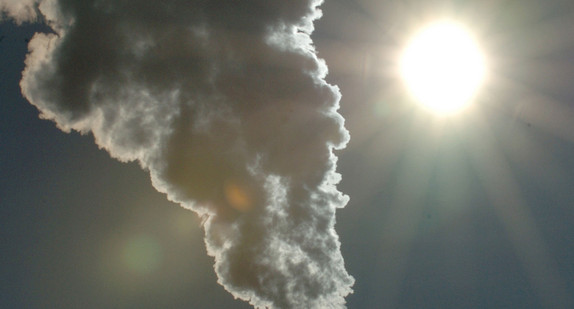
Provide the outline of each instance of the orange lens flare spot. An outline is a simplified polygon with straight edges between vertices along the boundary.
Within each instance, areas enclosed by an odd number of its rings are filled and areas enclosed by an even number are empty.
[[[234,182],[230,182],[225,185],[225,196],[230,206],[235,209],[239,211],[244,212],[250,211],[253,207],[253,200],[252,195],[246,187]]]

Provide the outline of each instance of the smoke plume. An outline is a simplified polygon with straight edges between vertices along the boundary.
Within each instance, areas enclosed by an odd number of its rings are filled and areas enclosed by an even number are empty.
[[[325,82],[326,66],[316,55],[310,36],[314,20],[320,17],[320,0],[269,1],[265,0],[221,1],[193,0],[0,0],[2,15],[18,22],[41,20],[53,29],[53,33],[37,33],[30,42],[21,87],[26,98],[40,110],[42,118],[54,121],[61,130],[92,133],[97,144],[120,161],[137,161],[150,174],[153,185],[170,199],[202,216],[208,253],[214,257],[218,281],[233,295],[259,308],[340,308],[345,306],[344,297],[352,292],[353,278],[346,272],[334,226],[336,209],[344,206],[349,199],[335,188],[341,176],[335,172],[336,160],[332,150],[345,147],[349,136],[337,111],[340,94],[337,88]]]

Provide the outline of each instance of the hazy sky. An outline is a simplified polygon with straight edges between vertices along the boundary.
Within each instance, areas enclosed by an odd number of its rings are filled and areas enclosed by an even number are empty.
[[[310,24],[299,16],[309,16],[308,1],[296,1],[291,5],[227,5],[221,0],[197,16],[198,24],[186,21],[187,10],[173,11],[174,21],[148,17],[151,7],[105,18],[105,1],[98,2],[101,16],[93,17],[86,8],[69,9],[84,23],[69,34],[68,51],[59,52],[60,72],[38,76],[29,93],[36,98],[52,98],[62,105],[43,105],[62,113],[58,121],[76,129],[86,125],[80,90],[86,83],[112,91],[92,92],[87,100],[104,101],[99,143],[124,160],[138,158],[147,169],[157,170],[155,184],[178,200],[196,199],[226,204],[230,210],[213,206],[220,219],[209,221],[208,240],[224,262],[220,272],[229,289],[243,296],[245,285],[262,299],[276,296],[276,304],[296,306],[286,295],[296,298],[344,294],[350,283],[345,271],[354,278],[353,293],[346,297],[347,308],[567,308],[573,304],[574,282],[574,116],[574,4],[564,1],[367,1],[326,0],[312,36],[318,55],[330,69],[326,80],[340,90],[322,83],[322,64],[301,47],[310,46],[304,34],[285,35],[279,26],[269,48],[259,43],[266,25]],[[0,299],[9,308],[250,308],[247,302],[236,300],[217,281],[213,258],[207,255],[201,218],[158,193],[138,163],[120,163],[95,145],[93,135],[65,134],[50,121],[38,119],[38,110],[23,98],[19,87],[28,43],[36,31],[48,31],[45,26],[25,24],[18,26],[6,21],[0,24],[0,195],[2,251]],[[472,30],[486,53],[491,71],[472,108],[463,114],[440,120],[410,101],[397,75],[397,55],[414,30],[439,16],[458,20]],[[251,192],[246,200],[287,199],[305,206],[308,200],[332,210],[345,199],[317,182],[332,172],[328,148],[310,146],[343,143],[346,134],[337,115],[326,113],[341,91],[341,115],[351,138],[346,149],[335,150],[342,179],[337,189],[351,198],[344,208],[336,210],[336,227],[346,268],[338,266],[337,238],[322,238],[332,218],[330,212],[308,211],[306,206],[289,210],[285,220],[278,208],[241,210],[245,196],[232,192]],[[172,116],[169,109],[153,113],[166,118],[146,118],[149,105],[130,103],[138,86],[149,89],[134,102],[166,98],[165,89],[183,76],[182,95],[168,104],[189,117]],[[282,268],[272,249],[294,244],[302,244],[289,249],[290,261],[307,256],[300,265],[317,265],[324,273],[312,273],[313,268]],[[190,153],[203,164],[187,163],[181,153],[198,145],[211,150]],[[299,282],[286,294],[271,289],[284,282]],[[218,106],[217,112],[193,103],[182,109],[178,102],[205,102]],[[194,45],[186,43],[182,25],[192,27]],[[262,177],[262,172],[294,179],[290,182]],[[201,142],[194,144],[174,132],[186,132]],[[113,46],[134,47],[129,57]],[[225,188],[212,194],[205,189],[221,183]],[[128,35],[109,34],[106,29],[124,29]],[[146,55],[146,42],[161,42]],[[116,102],[129,104],[115,116]],[[269,159],[251,160],[256,153],[266,153]],[[198,170],[202,178],[181,178]],[[292,193],[283,196],[278,188],[287,186]],[[315,256],[316,244],[327,244]],[[268,274],[257,279],[250,271]],[[209,128],[218,139],[202,133]],[[298,225],[292,222],[324,222]],[[165,146],[146,154],[158,144]],[[240,128],[243,139],[234,137]]]

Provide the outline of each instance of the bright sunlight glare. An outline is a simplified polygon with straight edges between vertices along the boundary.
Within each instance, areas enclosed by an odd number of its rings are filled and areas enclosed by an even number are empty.
[[[451,114],[467,106],[471,101],[484,78],[485,72],[484,58],[476,44],[468,33],[460,26],[454,23],[446,22],[439,22],[425,28],[414,37],[406,47],[401,60],[401,74],[410,92],[419,103],[440,115]]]

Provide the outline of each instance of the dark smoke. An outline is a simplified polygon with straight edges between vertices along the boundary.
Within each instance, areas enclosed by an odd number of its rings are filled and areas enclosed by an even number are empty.
[[[338,112],[339,90],[325,82],[326,66],[316,55],[310,36],[314,20],[320,17],[319,0],[270,1],[266,0],[235,1],[183,0],[61,0],[27,1],[0,0],[0,10],[18,22],[42,19],[55,31],[50,34],[37,33],[31,41],[21,86],[25,97],[41,111],[41,117],[52,120],[64,131],[74,130],[93,134],[97,144],[120,161],[137,161],[150,173],[153,185],[171,199],[203,217],[208,253],[215,257],[215,270],[222,285],[236,297],[248,301],[256,307],[291,308],[341,308],[354,280],[346,272],[334,226],[336,209],[345,206],[348,198],[335,189],[340,177],[335,171],[337,161],[332,150],[343,148],[349,137]]]

